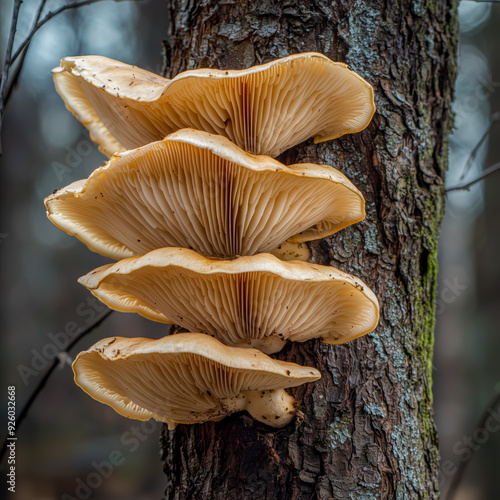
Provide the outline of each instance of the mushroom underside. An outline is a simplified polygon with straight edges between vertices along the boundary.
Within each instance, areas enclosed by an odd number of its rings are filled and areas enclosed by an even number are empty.
[[[211,335],[227,345],[258,348],[267,353],[278,352],[287,340],[301,342],[314,338],[320,338],[327,343],[342,344],[371,331],[375,328],[378,318],[378,305],[371,291],[365,286],[353,283],[334,274],[317,281],[298,276],[294,279],[285,277],[276,272],[253,271],[229,272],[221,261],[218,272],[196,272],[196,265],[184,266],[173,264],[163,267],[153,265],[154,255],[163,252],[157,251],[141,258],[142,265],[130,272],[121,272],[119,264],[114,266],[115,271],[102,271],[103,277],[80,278],[80,282],[91,289],[93,293],[110,307],[125,312],[135,312],[155,321],[176,323],[193,332],[199,331]],[[190,258],[189,252],[185,250],[185,260]],[[245,267],[250,270],[253,264],[249,263]],[[289,263],[290,269],[294,268],[294,263]],[[151,255],[149,264],[145,259]]]
[[[261,353],[229,348],[202,334],[180,334],[168,338],[167,343],[174,344],[180,340],[179,348],[172,346],[171,352],[146,352],[121,356],[119,346],[114,349],[114,360],[105,354],[105,350],[92,348],[78,356],[73,366],[77,384],[94,398],[113,407],[119,413],[130,418],[145,420],[151,418],[168,423],[171,428],[180,423],[192,423],[219,420],[232,413],[246,409],[259,420],[278,426],[287,424],[294,415],[293,398],[284,392],[284,387],[293,387],[319,378],[319,373],[315,369],[270,359]],[[220,349],[220,361],[192,352],[183,352],[182,339],[203,344],[208,342],[208,348]],[[144,339],[122,339],[122,342],[134,342],[153,345],[163,342]],[[240,357],[241,367],[229,366],[222,359],[231,356],[233,366]]]
[[[373,92],[369,84],[341,63],[335,63],[320,54],[302,54],[283,59],[259,69],[226,72],[209,70],[181,74],[173,80],[163,79],[164,85],[160,95],[157,81],[152,82],[142,81],[138,88],[135,79],[142,69],[130,67],[129,74],[122,68],[118,77],[102,78],[92,70],[92,57],[76,59],[83,65],[81,69],[75,69],[72,61],[66,62],[64,67],[55,71],[56,84],[67,105],[84,122],[107,155],[125,149],[132,149],[154,141],[182,128],[193,128],[227,137],[246,151],[276,157],[283,151],[313,136],[319,142],[362,130],[368,124],[374,111]],[[111,62],[124,67],[123,63]]]
[[[296,243],[323,237],[362,219],[364,215],[363,199],[355,188],[351,189],[342,183],[309,175],[295,175],[285,170],[252,170],[190,144],[168,143],[168,147],[158,143],[147,146],[147,152],[136,150],[117,160],[113,168],[107,167],[73,190],[71,185],[48,198],[46,202],[49,217],[56,225],[79,238],[93,250],[115,259],[144,254],[156,248],[169,247],[181,247],[193,249],[202,255],[218,258],[228,258],[271,251],[289,238]]]

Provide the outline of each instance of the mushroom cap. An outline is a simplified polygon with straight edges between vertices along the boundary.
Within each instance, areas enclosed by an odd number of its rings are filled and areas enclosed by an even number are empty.
[[[123,312],[135,312],[155,321],[176,323],[189,330],[206,333],[229,345],[244,347],[255,347],[267,353],[278,352],[287,340],[300,342],[319,337],[326,343],[341,344],[371,332],[378,323],[379,308],[376,296],[362,281],[335,268],[298,261],[284,262],[269,254],[259,254],[228,261],[210,260],[188,249],[176,248],[165,248],[153,251],[141,257],[134,257],[101,267],[80,278],[79,282],[110,307]]]
[[[206,335],[195,333],[175,334],[159,340],[114,337],[101,340],[88,350],[80,353],[73,364],[76,383],[93,398],[110,406],[121,415],[140,420],[154,419],[169,424],[170,429],[179,423],[191,423],[219,420],[231,413],[246,409],[258,419],[271,425],[288,423],[293,416],[293,399],[282,389],[296,386],[319,379],[321,375],[316,369],[273,359],[255,349],[243,349],[228,347]],[[269,399],[283,399],[285,405],[281,409],[274,400],[274,408],[269,415]]]
[[[47,215],[54,224],[70,234],[74,234],[92,250],[114,259],[143,254],[154,249],[170,246],[192,248],[203,255],[224,258],[270,251],[290,237],[297,243],[329,235],[365,218],[364,200],[361,194],[345,176],[330,166],[303,164],[286,166],[269,157],[252,155],[240,149],[225,138],[186,128],[160,141],[112,157],[106,165],[94,171],[88,179],[75,182],[46,198]]]
[[[317,143],[360,131],[368,125],[375,111],[372,86],[343,64],[334,62],[320,53],[303,53],[293,55],[244,70],[229,70],[201,69],[186,71],[169,80],[142,69],[100,56],[65,57],[53,71],[56,88],[70,110],[90,131],[93,140],[100,144],[100,149],[109,156],[116,152],[139,147],[162,138],[182,128],[194,128],[227,137],[246,151],[275,157],[285,150],[313,136]]]

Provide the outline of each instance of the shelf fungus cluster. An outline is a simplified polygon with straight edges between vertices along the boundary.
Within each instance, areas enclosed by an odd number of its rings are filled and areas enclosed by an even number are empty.
[[[312,136],[316,143],[365,129],[375,111],[371,86],[343,64],[333,62],[321,54],[305,52],[245,70],[225,71],[206,69],[187,71],[169,80],[132,66],[98,56],[64,58],[54,72],[56,87],[71,112],[89,129],[92,137],[111,159],[85,179],[77,181],[45,198],[49,220],[99,253],[116,260],[83,276],[79,281],[112,309],[138,314],[155,321],[176,324],[193,333],[178,333],[159,340],[110,337],[79,354],[73,365],[76,383],[92,397],[113,407],[119,414],[140,420],[157,419],[173,429],[176,425],[219,420],[232,413],[246,410],[257,420],[276,427],[287,425],[295,415],[296,403],[286,389],[321,378],[316,369],[274,359],[268,355],[280,351],[287,341],[300,342],[318,338],[329,344],[342,344],[375,330],[379,312],[377,296],[360,280],[332,267],[309,263],[307,241],[323,238],[365,218],[363,196],[344,175],[331,166],[304,163],[286,166],[272,157]]]

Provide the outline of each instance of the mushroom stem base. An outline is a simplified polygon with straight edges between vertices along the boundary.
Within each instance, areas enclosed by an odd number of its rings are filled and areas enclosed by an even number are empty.
[[[283,348],[287,341],[287,340],[275,335],[269,337],[248,339],[245,343],[235,344],[234,343],[233,347],[249,348],[253,348],[257,349],[266,354],[273,354],[279,352]]]
[[[291,422],[295,415],[295,399],[283,389],[278,390],[258,391],[249,391],[241,394],[238,398],[242,398],[246,401],[245,408],[255,419],[267,425],[275,427],[283,427]]]

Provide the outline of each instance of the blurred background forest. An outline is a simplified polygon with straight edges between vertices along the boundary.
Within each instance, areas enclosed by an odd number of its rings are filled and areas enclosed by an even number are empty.
[[[42,200],[56,189],[87,176],[106,159],[89,139],[86,131],[67,110],[54,88],[50,71],[63,56],[91,54],[104,55],[160,73],[162,69],[162,41],[168,35],[167,1],[161,0],[135,2],[104,2],[63,13],[52,20],[35,35],[24,64],[19,84],[8,105],[3,126],[3,155],[0,159],[0,319],[2,342],[0,353],[1,388],[16,384],[18,409],[27,398],[43,374],[43,363],[37,356],[67,328],[84,328],[101,312],[97,303],[86,303],[91,296],[75,279],[108,261],[52,225],[46,217]],[[445,491],[450,482],[450,471],[464,459],[464,439],[473,435],[478,421],[500,381],[500,287],[500,195],[500,171],[467,191],[449,192],[441,236],[436,338],[434,362],[434,404],[443,464],[442,487]],[[142,500],[160,498],[165,485],[159,453],[160,424],[145,426],[119,416],[111,409],[92,400],[73,384],[71,368],[66,364],[54,373],[19,432],[17,444],[17,491],[19,499],[46,500],[74,494],[79,484],[116,450],[124,460],[92,490],[92,499],[131,498]],[[500,3],[462,1],[459,8],[461,22],[459,72],[454,108],[456,120],[451,149],[447,186],[457,185],[469,154],[490,125],[491,116],[500,109]],[[500,430],[485,437],[466,473],[457,499],[499,499]],[[114,313],[73,351],[86,349],[100,338],[116,335],[160,338],[167,327],[130,315]],[[481,148],[466,179],[477,177],[484,168],[500,161],[500,122],[492,126],[490,135]],[[22,5],[15,47],[28,32],[39,1],[27,0]],[[12,0],[0,0],[0,53],[4,54],[12,10]],[[61,1],[47,0],[46,11],[61,5]],[[0,429],[6,430],[5,414],[0,413]]]

